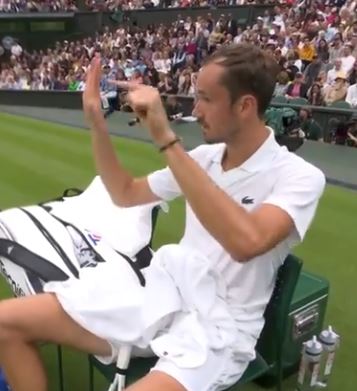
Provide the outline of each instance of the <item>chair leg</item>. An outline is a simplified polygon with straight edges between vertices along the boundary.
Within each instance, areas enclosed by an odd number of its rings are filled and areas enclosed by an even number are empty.
[[[283,373],[283,368],[282,361],[283,360],[279,359],[277,361],[277,368],[276,385],[276,390],[278,391],[282,391]]]
[[[94,391],[94,371],[93,364],[91,360],[89,354],[88,356],[89,374],[89,391]]]
[[[59,381],[59,389],[60,391],[64,391],[64,380],[63,361],[62,350],[61,346],[58,345],[57,348],[58,365]]]

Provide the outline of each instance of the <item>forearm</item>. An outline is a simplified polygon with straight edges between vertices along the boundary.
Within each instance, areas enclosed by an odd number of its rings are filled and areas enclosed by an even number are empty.
[[[258,234],[256,225],[251,215],[245,209],[241,207],[212,181],[206,173],[184,150],[178,143],[165,151],[166,161],[182,191],[198,219],[207,230],[225,249],[235,260],[247,260],[258,242]]]
[[[126,193],[134,178],[122,166],[117,158],[115,150],[110,139],[110,137],[104,117],[100,115],[93,121],[91,125],[92,145],[95,161],[97,171],[101,178],[114,203],[123,207],[126,203]]]

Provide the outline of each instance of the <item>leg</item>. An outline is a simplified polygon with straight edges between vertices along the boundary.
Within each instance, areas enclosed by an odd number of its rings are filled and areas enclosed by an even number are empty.
[[[12,390],[17,391],[26,391],[30,390],[43,391],[47,389],[46,376],[37,350],[34,344],[41,341],[54,343],[69,346],[86,352],[105,356],[111,354],[111,349],[108,343],[95,336],[78,325],[64,312],[55,295],[51,294],[38,295],[15,299],[0,301],[0,365],[4,370]]]
[[[186,389],[176,380],[172,377],[162,372],[158,371],[153,371],[128,388],[127,387],[126,391],[153,391],[151,390],[160,391],[186,391]]]
[[[174,362],[167,359],[160,358],[150,373],[143,378],[126,389],[126,391],[207,391],[222,389],[228,389],[236,383],[242,376],[248,365],[248,361],[241,361],[234,356],[230,348],[227,348],[220,351],[209,351],[206,361],[200,366],[192,368],[182,368],[177,366]]]

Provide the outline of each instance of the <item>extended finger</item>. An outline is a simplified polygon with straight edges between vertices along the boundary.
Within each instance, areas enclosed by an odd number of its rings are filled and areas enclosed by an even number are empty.
[[[126,94],[125,99],[133,110],[139,117],[144,118],[146,117],[147,111],[147,104],[139,99],[138,98],[138,91],[130,91]]]
[[[112,80],[109,81],[121,88],[129,91],[133,91],[139,88],[140,84],[136,82],[130,81]]]
[[[85,89],[85,91],[87,94],[91,93],[92,88],[93,84],[93,59],[90,64],[86,71]]]
[[[96,90],[99,88],[101,75],[101,58],[98,54],[98,56],[95,56],[93,60],[93,86]]]

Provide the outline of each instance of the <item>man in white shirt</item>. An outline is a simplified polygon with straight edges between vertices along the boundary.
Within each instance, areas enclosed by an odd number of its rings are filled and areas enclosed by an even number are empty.
[[[128,100],[135,113],[147,127],[154,142],[166,160],[167,167],[142,178],[133,178],[118,161],[101,111],[99,90],[100,72],[100,58],[94,59],[87,80],[83,101],[86,118],[91,127],[97,169],[113,201],[118,205],[129,207],[184,195],[186,202],[186,226],[184,236],[178,245],[164,246],[157,251],[145,273],[147,285],[143,288],[142,303],[150,306],[150,312],[159,311],[166,305],[174,311],[168,318],[164,317],[150,329],[152,336],[149,346],[160,359],[153,370],[137,383],[127,389],[131,391],[213,391],[227,388],[239,380],[250,361],[254,359],[254,348],[264,323],[263,313],[273,291],[277,270],[293,247],[302,241],[314,215],[326,180],[321,171],[276,143],[273,131],[264,125],[263,115],[269,104],[275,87],[277,66],[272,58],[256,47],[247,45],[223,47],[209,59],[199,72],[194,113],[201,124],[204,137],[207,143],[187,153],[171,128],[157,90],[148,86],[119,82],[120,87],[129,89]],[[48,286],[46,294],[0,302],[0,364],[7,376],[13,391],[46,391],[45,375],[33,344],[43,340],[71,346],[104,357],[103,361],[113,358],[123,335],[138,327],[147,313],[138,300],[134,315],[119,323],[114,321],[127,307],[118,307],[115,311],[98,313],[95,322],[88,322],[84,313],[76,311],[71,287],[84,288],[80,281],[73,279],[57,290]],[[108,289],[107,281],[96,282],[96,303],[100,297],[107,304],[102,289]],[[113,297],[124,298],[118,295],[121,283],[119,279],[110,289]],[[160,301],[149,300],[160,292]],[[81,297],[91,298],[86,290]]]
[[[327,73],[327,78],[326,82],[331,86],[333,85],[336,79],[337,72],[338,73],[340,73],[342,69],[342,63],[341,59],[336,59],[334,63],[334,68],[330,69]]]
[[[343,55],[341,58],[342,66],[342,70],[347,74],[349,73],[353,66],[356,61],[356,59],[352,54],[352,49],[350,45],[349,44],[345,44],[345,45],[343,48]]]
[[[352,84],[354,85],[349,86],[347,92],[347,94],[345,100],[354,108],[356,108],[357,106],[357,84]]]

